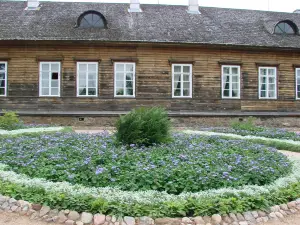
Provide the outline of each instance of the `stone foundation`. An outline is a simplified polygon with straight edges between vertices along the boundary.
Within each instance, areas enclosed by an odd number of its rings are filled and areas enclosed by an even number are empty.
[[[119,116],[112,116],[19,116],[26,124],[53,124],[63,126],[72,126],[83,127],[87,126],[104,127],[114,127]],[[232,121],[237,120],[243,121],[249,117],[233,116],[228,117],[220,116],[207,117],[197,116],[169,116],[175,127],[190,127],[194,128],[201,127],[225,127],[230,125]],[[276,117],[272,116],[268,117],[264,116],[262,117],[256,117],[255,123],[258,125],[270,127],[284,127],[289,128],[296,127],[300,127],[300,117]]]
[[[149,217],[140,217],[136,218],[128,216],[118,218],[114,216],[104,215],[99,213],[94,215],[87,212],[79,213],[75,211],[67,210],[62,210],[52,209],[48,206],[37,204],[32,204],[28,202],[0,195],[0,213],[5,212],[18,213],[23,216],[28,216],[33,220],[42,220],[51,223],[51,222],[69,225],[248,225],[261,224],[270,220],[273,221],[280,220],[289,215],[296,213],[300,210],[300,199],[286,204],[278,205],[264,211],[254,211],[234,214],[233,212],[222,216],[217,214],[210,217],[208,216],[201,217],[201,216],[190,218],[192,217],[176,218],[163,218],[153,219]]]

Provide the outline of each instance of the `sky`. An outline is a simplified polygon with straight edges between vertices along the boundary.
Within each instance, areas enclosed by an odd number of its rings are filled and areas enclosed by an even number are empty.
[[[229,8],[250,9],[261,10],[265,10],[285,12],[292,12],[297,9],[300,9],[300,0],[199,0],[199,5],[202,6],[216,7]],[[187,5],[189,0],[139,0],[143,4],[166,4]],[[104,2],[113,3],[117,2],[124,3],[129,3],[131,0],[45,0],[47,1],[76,2],[74,1],[81,2]]]

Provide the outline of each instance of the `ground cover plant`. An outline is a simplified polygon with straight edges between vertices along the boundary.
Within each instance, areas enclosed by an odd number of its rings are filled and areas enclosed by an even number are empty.
[[[115,144],[114,136],[105,133],[95,135],[68,133],[56,133],[52,134],[34,134],[18,136],[0,136],[0,142],[4,144],[0,147],[1,163],[8,165],[7,169],[33,177],[45,178],[50,181],[67,181],[73,184],[80,184],[91,187],[115,187],[121,190],[132,191],[145,191],[150,190],[165,191],[172,194],[179,194],[183,192],[192,192],[229,187],[239,187],[245,185],[264,185],[290,173],[292,167],[290,162],[285,156],[274,149],[242,140],[227,140],[216,137],[206,137],[194,135],[175,134],[171,143],[163,144],[156,144],[150,147],[133,145],[129,146]]]

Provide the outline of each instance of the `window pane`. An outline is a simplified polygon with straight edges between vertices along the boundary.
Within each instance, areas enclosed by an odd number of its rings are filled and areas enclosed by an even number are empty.
[[[126,88],[133,88],[133,82],[131,81],[126,81]]]
[[[275,84],[275,77],[269,77],[268,80],[270,84]]]
[[[300,91],[300,83],[298,83],[297,87],[297,91]]]
[[[180,89],[181,87],[181,82],[175,82],[174,84],[174,88],[176,88]]]
[[[124,79],[124,73],[116,73],[116,80],[119,81],[123,81]]]
[[[59,82],[56,80],[52,81],[51,82],[51,87],[58,87]]]
[[[190,66],[183,66],[183,72],[186,73],[190,73]]]
[[[260,82],[263,84],[265,84],[267,80],[267,78],[265,77],[260,77]]]
[[[1,71],[5,71],[6,70],[5,65],[4,63],[0,63],[0,69]]]
[[[270,91],[274,91],[275,89],[275,84],[269,84],[269,89]]]
[[[124,81],[116,81],[116,87],[119,88],[123,88],[124,86]]]
[[[133,72],[133,68],[134,68],[133,64],[126,64],[126,71],[128,72],[129,71]]]
[[[264,84],[261,85],[261,90],[264,91],[266,90],[266,85]]]
[[[85,64],[79,64],[79,71],[86,71],[87,69],[87,65]]]
[[[116,71],[120,71],[123,72],[124,70],[124,64],[116,64]]]
[[[183,88],[185,89],[189,89],[190,87],[190,83],[188,82],[183,82]]]
[[[51,71],[54,72],[59,72],[59,64],[55,63],[52,63],[51,66]]]
[[[79,87],[86,87],[86,80],[84,80],[80,79],[79,82]]]
[[[97,79],[97,75],[93,73],[89,73],[88,75],[88,79],[91,80],[96,80]]]
[[[96,71],[97,65],[96,64],[88,64],[88,71],[91,72],[98,72]]]
[[[0,80],[0,87],[3,88],[5,87],[5,80]]]
[[[233,67],[232,70],[232,74],[238,74],[238,68],[237,67]]]
[[[230,74],[230,68],[228,67],[223,67],[223,74]]]
[[[300,92],[297,92],[297,98],[300,98]],[[298,88],[298,90],[299,90],[299,89]]]
[[[59,73],[57,72],[52,72],[51,77],[52,80],[58,80],[59,76]]]
[[[174,89],[174,96],[181,96],[181,90],[179,89]]]
[[[261,97],[266,97],[266,91],[261,91],[260,96]]]
[[[267,75],[267,69],[260,69],[260,75]]]
[[[5,79],[5,72],[0,72],[0,79]]]
[[[84,72],[79,72],[79,79],[86,79],[86,73]]]
[[[116,95],[124,95],[124,88],[117,88],[116,91]]]
[[[190,90],[188,89],[183,89],[183,96],[190,96]]]
[[[88,88],[88,95],[96,95],[96,88]]]
[[[79,88],[79,95],[86,95],[86,88]]]
[[[0,88],[0,95],[5,95],[5,89],[4,88]]]
[[[275,74],[275,69],[270,69],[269,68],[268,73],[270,76],[274,76]]]
[[[181,75],[177,74],[179,75],[175,74],[174,77],[174,82],[176,82],[180,81],[181,77]]]
[[[181,72],[181,66],[174,66],[174,72]]]
[[[51,95],[58,95],[58,88],[51,88]]]
[[[42,80],[42,87],[49,87],[49,80]]]
[[[132,96],[133,94],[133,89],[129,88],[126,88],[126,95]]]
[[[42,88],[42,95],[49,95],[50,93],[49,92],[49,88]]]
[[[50,71],[49,64],[42,64],[42,71]]]
[[[237,76],[232,76],[232,82],[239,82],[239,77]]]
[[[274,98],[275,96],[275,91],[269,91],[269,96],[270,98]]]
[[[232,83],[232,89],[236,90],[239,89],[239,83]]]
[[[237,90],[232,90],[232,97],[238,97],[239,95],[239,91]]]
[[[189,79],[190,75],[183,75],[183,81],[189,81]]]
[[[131,73],[126,73],[126,80],[133,80],[133,74]]]
[[[41,77],[42,80],[48,80],[49,78],[49,72],[42,72]]]
[[[91,87],[95,88],[96,86],[96,81],[94,80],[90,81],[88,81],[88,87],[90,87],[91,89]]]
[[[230,97],[229,92],[229,90],[224,90],[223,92],[223,96],[226,97]]]

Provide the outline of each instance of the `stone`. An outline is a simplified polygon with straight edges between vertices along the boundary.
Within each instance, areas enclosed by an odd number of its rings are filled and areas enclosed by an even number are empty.
[[[259,217],[259,216],[257,211],[252,211],[251,213],[252,215],[255,219]]]
[[[198,216],[194,218],[194,223],[195,221],[196,225],[205,225],[205,222],[201,216]]]
[[[154,220],[152,218],[148,217],[140,217],[139,219],[139,223],[137,224],[142,225],[153,225],[154,224]]]
[[[52,220],[55,224],[56,223],[59,221],[59,216],[54,216],[53,218],[52,216]]]
[[[229,213],[229,217],[234,221],[238,221],[238,220],[235,214],[233,213]]]
[[[66,222],[65,220],[65,225],[74,225],[75,223],[75,221],[71,220],[67,220]]]
[[[47,215],[45,215],[41,218],[44,220],[48,219],[50,217]]]
[[[42,208],[42,205],[40,204],[32,204],[32,209],[38,211]]]
[[[182,223],[192,223],[192,220],[191,219],[187,217],[183,217],[182,219]]]
[[[280,209],[280,207],[278,206],[274,206],[270,208],[271,212],[278,212]]]
[[[59,211],[56,209],[52,209],[54,210],[50,210],[49,214],[48,212],[49,217],[53,217],[58,215]]]
[[[207,216],[204,216],[203,219],[205,223],[210,223],[211,221],[211,217]]]
[[[78,222],[77,220],[76,225],[84,225],[83,222],[79,221]]]
[[[15,205],[11,207],[12,212],[16,212],[18,208],[18,207],[19,206]]]
[[[106,219],[105,215],[99,214],[95,214],[93,219],[94,223],[94,225],[101,225],[105,223]]]
[[[34,212],[30,217],[30,220],[34,220],[38,218],[38,212]]]
[[[259,217],[266,217],[267,215],[264,211],[258,210],[260,211],[257,211]]]
[[[32,209],[29,209],[26,214],[28,216],[30,216],[37,211],[34,210]]]
[[[112,217],[108,215],[107,217],[106,215],[106,221],[109,222],[112,220]]]
[[[13,198],[11,198],[11,200],[10,198],[8,202],[10,203],[8,204],[12,204],[16,205],[17,204],[17,200]]]
[[[296,204],[300,205],[300,199],[297,199],[296,202]],[[1,197],[0,196],[0,198],[1,198]]]
[[[276,220],[277,218],[276,214],[273,212],[269,214],[269,218],[272,220]]]
[[[214,214],[211,218],[212,224],[216,225],[221,223],[222,219],[222,217],[218,214]]]
[[[286,216],[287,215],[285,211],[281,210],[279,212],[284,216]]]
[[[291,213],[293,214],[297,213],[297,210],[295,209],[290,209]]]
[[[69,220],[71,220],[76,221],[80,219],[80,214],[78,212],[74,211],[70,211],[68,214],[68,216],[67,216]]]
[[[47,213],[51,210],[49,206],[42,206],[42,208],[41,208],[39,216],[41,217],[47,214],[49,214]]]
[[[70,212],[70,210],[64,210],[65,215],[68,215]]]
[[[257,218],[256,221],[258,223],[263,223],[264,222],[262,218],[260,217],[261,218]]]
[[[275,214],[278,218],[283,219],[284,217],[280,212],[276,212]]]
[[[268,222],[269,220],[270,219],[266,216],[264,217],[262,217],[263,222]]]
[[[18,206],[23,207],[24,205],[24,201],[22,200],[18,200],[17,203]]]
[[[238,225],[240,224],[236,221],[235,221],[230,225]]]
[[[45,221],[45,222],[50,223],[54,222],[53,219],[54,218],[47,218]]]
[[[243,215],[246,221],[250,221],[251,222],[256,221],[251,212],[245,212]]]
[[[288,208],[287,204],[281,204],[280,207],[281,210],[288,210]]]
[[[85,224],[90,224],[91,223],[93,219],[93,215],[91,213],[83,212],[81,215],[81,221]]]
[[[240,221],[245,221],[245,219],[243,215],[239,213],[237,213],[236,216],[239,222]]]
[[[118,219],[114,216],[112,216],[111,221],[113,223],[115,223],[117,220]]]
[[[6,198],[4,196],[0,196],[0,204],[4,204],[2,203],[6,202]]]
[[[228,215],[224,215],[223,214],[222,219],[225,223],[229,223],[229,224],[233,222],[233,221]]]
[[[124,222],[128,225],[135,225],[135,218],[126,216],[124,218]]]
[[[292,209],[296,207],[296,201],[292,201],[294,202],[289,202],[287,205],[289,209]]]
[[[68,220],[68,219],[64,213],[64,211],[60,211],[58,214],[58,221],[56,222],[61,223],[63,223]]]
[[[222,225],[229,225],[229,224],[223,221],[219,224]]]
[[[171,218],[159,218],[155,220],[155,224],[158,225],[181,225],[181,219]],[[116,223],[114,224],[116,225]]]
[[[249,225],[247,221],[242,221],[238,223],[240,224],[238,225]]]
[[[1,206],[0,208],[4,210],[9,206],[9,203],[5,201]]]

